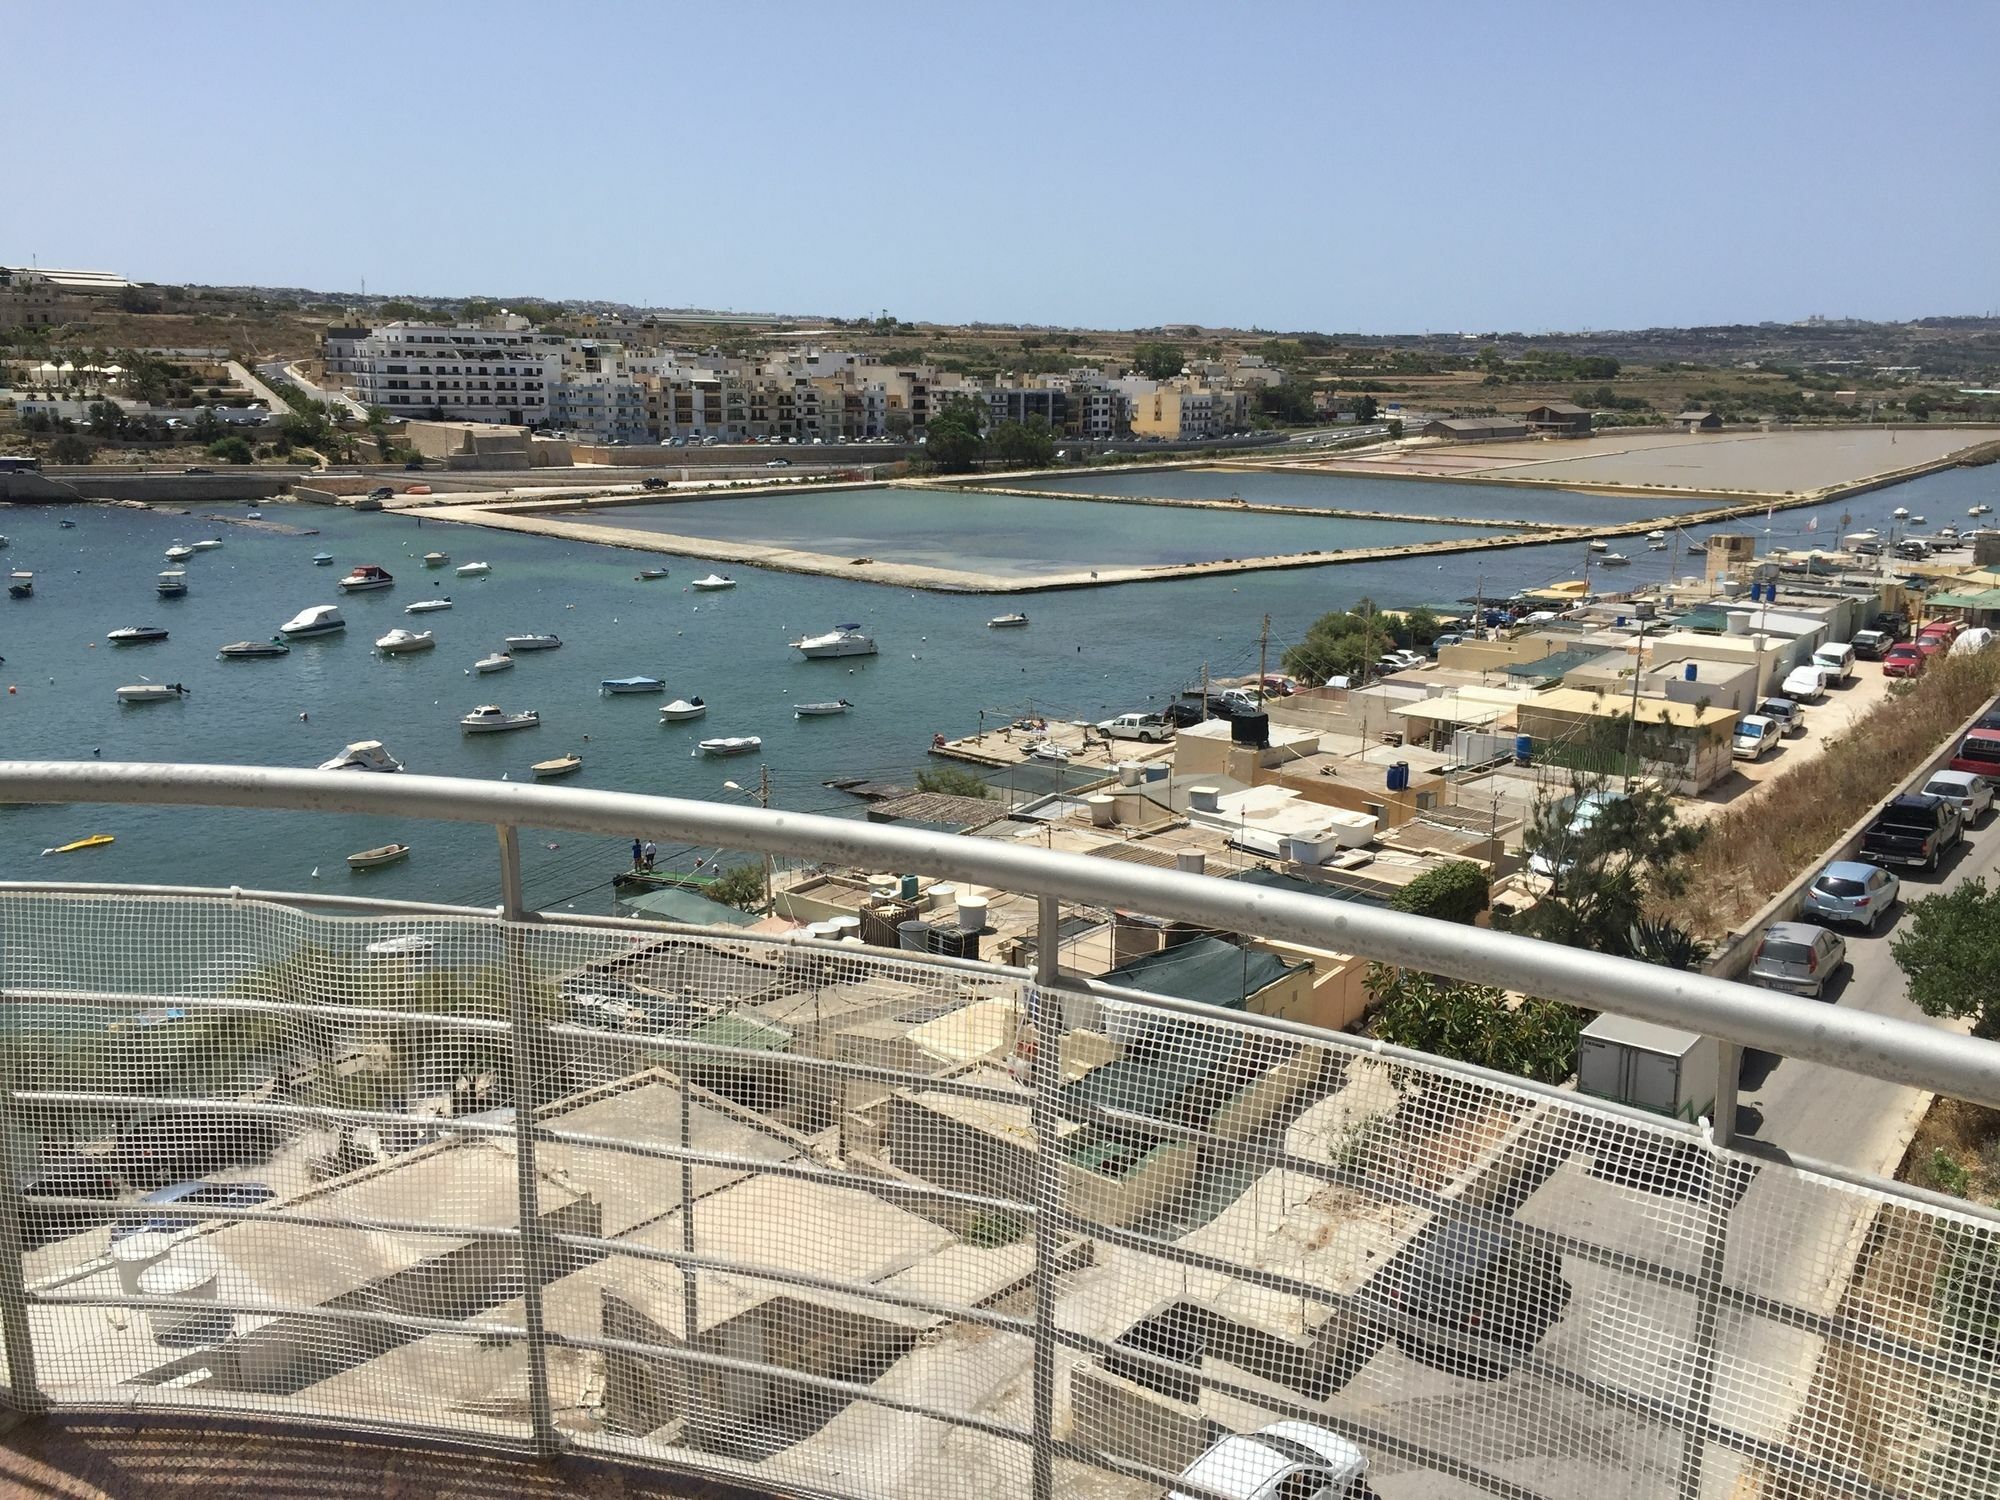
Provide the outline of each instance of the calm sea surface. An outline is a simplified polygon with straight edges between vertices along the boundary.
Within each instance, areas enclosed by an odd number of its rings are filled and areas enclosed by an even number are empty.
[[[1449,602],[1579,576],[1585,549],[1571,544],[1011,597],[917,594],[859,582],[732,569],[740,587],[724,595],[687,592],[709,563],[668,557],[669,580],[636,582],[637,566],[662,559],[615,549],[309,506],[267,505],[269,519],[320,530],[319,536],[278,536],[200,518],[92,507],[0,509],[12,545],[0,561],[36,572],[36,596],[0,604],[0,742],[6,756],[315,765],[352,739],[381,738],[413,771],[527,781],[530,762],[580,749],[586,769],[566,784],[728,799],[724,779],[755,785],[759,759],[691,759],[701,736],[759,734],[781,806],[851,811],[851,801],[820,784],[838,776],[910,779],[933,732],[967,733],[985,712],[1095,718],[1161,702],[1208,667],[1218,675],[1255,670],[1260,616],[1271,614],[1274,658],[1320,614],[1370,596],[1383,605]],[[266,813],[79,806],[0,808],[0,876],[303,888],[489,903],[498,898],[490,830]],[[1772,545],[1838,537],[1841,514],[1886,529],[1898,504],[1963,525],[1968,504],[2000,502],[2000,469],[1959,469],[1813,511],[1780,512],[1770,521]],[[608,911],[608,877],[628,859],[622,841],[554,833],[525,839],[529,896],[539,905]],[[1185,527],[1250,529],[1257,518],[1016,500],[1074,564],[1088,559],[1069,529],[1078,510],[1172,540]],[[223,663],[214,654],[224,642],[264,638],[305,605],[338,602],[350,623],[344,636],[296,643],[286,659]],[[712,706],[705,722],[662,728],[654,696],[601,697],[599,679],[632,674],[664,677],[670,695],[703,695]],[[800,633],[860,621],[881,641],[882,655],[857,661],[805,662],[785,644]],[[217,534],[227,545],[187,561],[191,595],[162,603],[152,588],[168,544]],[[468,670],[507,633],[555,631],[566,644],[483,679]],[[486,702],[541,711],[540,729],[466,738],[456,719]],[[1650,553],[1628,538],[1637,563],[1606,581],[1626,587],[1699,568],[1684,552]],[[398,838],[416,847],[406,864],[353,876],[344,855]],[[385,660],[370,645],[396,625],[436,631],[437,650]],[[121,706],[113,689],[147,679],[189,684],[185,701]],[[393,590],[340,597],[336,578],[363,561],[396,573]],[[493,564],[485,581],[424,570],[417,559],[431,548]],[[110,647],[106,631],[143,622],[168,626],[172,638],[156,646]],[[791,703],[844,696],[857,706],[840,719],[794,720]],[[117,835],[111,848],[43,859],[41,849],[99,831]],[[989,631],[989,616],[1018,606],[1033,618],[1028,630]],[[448,593],[454,610],[410,618],[405,603]],[[1407,509],[1414,484],[1370,486],[1382,504]],[[920,544],[979,567],[942,529]],[[1046,770],[1022,768],[1015,785],[1048,786]],[[832,496],[784,501],[802,515]],[[332,551],[336,567],[313,567],[316,550]],[[983,500],[954,501],[971,521]]]

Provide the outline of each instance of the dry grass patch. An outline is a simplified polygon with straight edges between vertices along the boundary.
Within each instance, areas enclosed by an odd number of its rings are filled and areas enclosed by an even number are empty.
[[[1656,913],[1708,936],[1719,936],[1749,916],[1816,860],[1836,839],[1909,774],[1967,719],[2000,692],[2000,650],[1938,659],[1923,676],[1898,689],[1826,746],[1821,755],[1765,783],[1759,795],[1745,799],[1709,820],[1707,838],[1688,863],[1690,879],[1683,895],[1660,902]]]

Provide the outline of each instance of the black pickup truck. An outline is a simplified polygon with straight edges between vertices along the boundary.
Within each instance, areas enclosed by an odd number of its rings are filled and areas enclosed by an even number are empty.
[[[1864,832],[1859,851],[1862,859],[1878,865],[1916,866],[1935,873],[1946,853],[1964,837],[1962,817],[1956,805],[1941,798],[1918,793],[1894,797]]]

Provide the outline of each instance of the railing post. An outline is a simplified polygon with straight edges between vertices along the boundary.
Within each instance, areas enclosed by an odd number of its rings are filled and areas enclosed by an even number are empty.
[[[679,1050],[679,1142],[683,1155],[680,1165],[681,1242],[683,1253],[691,1262],[696,1250],[694,1168],[685,1153],[691,1150],[691,1095],[689,1075],[691,1053],[685,1047]],[[683,1286],[683,1342],[685,1347],[693,1348],[698,1328],[697,1273],[690,1262],[681,1266]]]
[[[16,1109],[15,1091],[19,1051],[10,1027],[10,1035],[0,1042],[0,1170],[6,1175],[0,1182],[0,1342],[4,1342],[10,1415],[16,1417],[40,1414],[49,1404],[40,1386],[31,1327],[28,1316],[23,1247],[26,1242],[26,1226],[19,1186],[35,1170]]]
[[[533,1441],[537,1453],[548,1457],[559,1450],[549,1386],[543,1291],[553,1274],[549,1237],[540,1217],[537,1155],[536,1088],[544,1053],[545,1034],[533,1008],[522,924],[527,918],[522,889],[518,833],[512,826],[496,825],[500,849],[504,968],[510,1034],[517,1179],[517,1219],[523,1280],[524,1321],[528,1360],[528,1395]]]
[[[1060,905],[1056,896],[1038,895],[1035,977],[1030,992],[1030,1017],[1035,1043],[1031,1069],[1031,1120],[1036,1142],[1034,1201],[1037,1212],[1035,1235],[1035,1298],[1032,1402],[1033,1408],[1032,1500],[1053,1500],[1053,1437],[1056,1375],[1054,1313],[1057,1277],[1057,1226],[1063,1200],[1064,1174],[1056,1146],[1058,1131],[1056,1098],[1061,1079],[1062,1015],[1056,984],[1059,971]]]
[[[1701,1260],[1697,1271],[1695,1328],[1692,1340],[1692,1359],[1677,1493],[1680,1500],[1700,1500],[1722,1329],[1721,1308],[1728,1243],[1729,1216],[1746,1189],[1753,1170],[1718,1147],[1706,1151],[1707,1188]]]

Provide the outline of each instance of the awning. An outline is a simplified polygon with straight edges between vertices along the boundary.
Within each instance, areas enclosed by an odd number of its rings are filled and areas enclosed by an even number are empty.
[[[1390,708],[1389,712],[1412,719],[1463,726],[1478,726],[1490,724],[1500,718],[1505,710],[1501,706],[1488,702],[1464,699],[1455,694],[1445,694],[1402,706]]]

